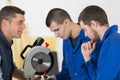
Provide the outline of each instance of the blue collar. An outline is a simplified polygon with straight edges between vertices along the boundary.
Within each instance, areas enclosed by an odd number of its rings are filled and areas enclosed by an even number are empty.
[[[109,35],[110,34],[118,31],[118,26],[116,25],[112,25],[112,26],[108,28],[103,37],[102,40],[103,42]]]

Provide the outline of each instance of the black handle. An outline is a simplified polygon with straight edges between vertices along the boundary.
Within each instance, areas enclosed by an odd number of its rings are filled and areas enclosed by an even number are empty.
[[[44,43],[44,39],[42,37],[38,37],[35,41],[31,47],[31,45],[27,45],[22,51],[20,55],[22,59],[26,58],[23,56],[24,53],[27,49],[29,46],[31,48],[35,46],[39,46],[42,45],[43,41]]]
[[[44,40],[42,37],[38,37],[34,43],[33,42],[33,46],[38,46],[43,45],[41,44],[45,41]]]
[[[27,45],[22,51],[20,55],[23,60],[25,57],[23,55],[25,51],[26,51],[28,47],[32,48],[32,46],[31,45]]]

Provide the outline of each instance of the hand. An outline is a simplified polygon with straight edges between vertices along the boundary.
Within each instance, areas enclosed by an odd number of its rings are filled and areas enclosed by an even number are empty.
[[[85,60],[85,62],[89,61],[91,58],[91,54],[93,51],[95,47],[95,42],[91,41],[87,41],[89,42],[84,43],[81,45],[81,49],[83,56]]]
[[[41,80],[41,76],[39,75],[35,75],[35,80]]]
[[[50,76],[48,75],[47,74],[47,79],[45,80],[56,80],[56,79],[55,75]]]

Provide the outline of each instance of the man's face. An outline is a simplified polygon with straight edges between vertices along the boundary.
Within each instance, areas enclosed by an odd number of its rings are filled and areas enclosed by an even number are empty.
[[[11,36],[11,38],[20,38],[23,30],[25,27],[24,21],[25,21],[24,15],[18,14],[16,14],[16,17],[11,20],[13,21],[9,22],[8,31]]]
[[[50,27],[49,27],[52,32],[54,32],[55,36],[60,38],[65,39],[69,38],[70,34],[70,32],[69,28],[66,24],[66,23],[63,22],[62,24],[58,24],[54,21],[52,21]]]
[[[99,39],[97,32],[93,29],[93,27],[86,25],[85,25],[83,21],[80,21],[80,25],[83,30],[84,30],[85,34],[85,36],[90,38],[91,40],[96,41]]]

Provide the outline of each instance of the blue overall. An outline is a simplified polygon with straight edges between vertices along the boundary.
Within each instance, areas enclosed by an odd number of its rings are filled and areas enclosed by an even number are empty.
[[[105,33],[103,37],[101,47],[99,53],[98,62],[97,60],[97,65],[93,65],[95,64],[91,61],[86,64],[88,69],[89,75],[90,73],[91,80],[120,80],[120,33],[116,32],[118,31],[118,26],[116,25],[114,25],[110,27]]]
[[[56,73],[57,80],[89,80],[89,77],[87,72],[84,66],[83,65],[85,62],[82,55],[81,50],[81,45],[84,41],[85,42],[89,41],[89,39],[85,37],[83,30],[81,30],[79,34],[78,38],[74,47],[72,45],[71,39],[69,39],[63,40],[63,60],[62,67],[62,71],[57,74]]]

